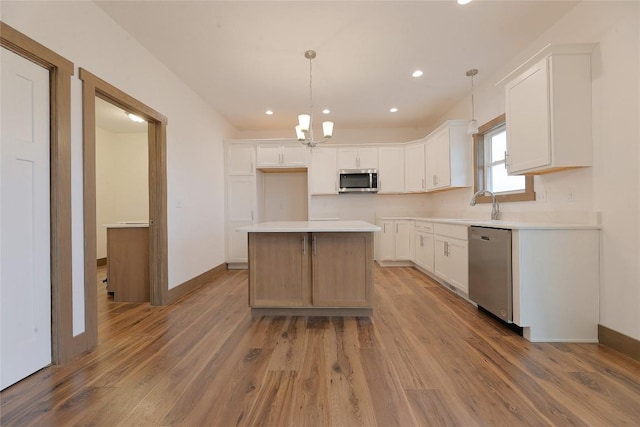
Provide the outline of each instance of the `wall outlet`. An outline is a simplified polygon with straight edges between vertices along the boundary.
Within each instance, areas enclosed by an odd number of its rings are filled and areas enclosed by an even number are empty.
[[[546,203],[547,201],[547,194],[546,190],[541,190],[543,191],[536,191],[536,201],[543,203]]]
[[[567,202],[571,203],[575,201],[575,194],[573,189],[569,189],[566,194],[566,198]]]
[[[176,208],[182,208],[182,199],[178,199],[176,202]]]

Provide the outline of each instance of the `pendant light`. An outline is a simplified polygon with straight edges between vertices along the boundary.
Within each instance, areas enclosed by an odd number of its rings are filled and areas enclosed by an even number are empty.
[[[468,134],[474,134],[478,132],[478,124],[475,118],[474,94],[474,76],[478,74],[478,69],[471,69],[466,72],[466,76],[471,78],[471,110],[472,112],[471,119],[468,124],[467,131]]]
[[[312,61],[316,56],[316,52],[312,50],[307,50],[304,55],[309,61],[309,113],[298,115],[298,121],[299,123],[295,128],[298,141],[310,147],[314,147],[317,143],[325,141],[318,141],[314,140],[313,125],[312,76]],[[334,123],[330,121],[326,121],[322,123],[323,134],[324,138],[328,139],[332,137]]]

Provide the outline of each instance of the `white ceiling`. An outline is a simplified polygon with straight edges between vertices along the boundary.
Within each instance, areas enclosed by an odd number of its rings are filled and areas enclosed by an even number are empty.
[[[430,125],[470,92],[470,80],[465,74],[469,68],[480,69],[475,81],[479,84],[500,65],[513,57],[577,3],[560,1],[496,1],[476,0],[465,6],[458,5],[455,0],[442,1],[282,1],[99,1],[99,6],[170,69],[179,76],[239,130],[266,130],[293,129],[298,114],[308,111],[309,63],[303,53],[310,48],[318,52],[313,64],[314,109],[317,118],[322,108],[329,108],[336,128],[423,127]],[[410,77],[415,68],[425,72],[422,78]],[[263,114],[268,108],[276,112],[271,117]],[[390,114],[389,109],[395,106],[400,110]]]

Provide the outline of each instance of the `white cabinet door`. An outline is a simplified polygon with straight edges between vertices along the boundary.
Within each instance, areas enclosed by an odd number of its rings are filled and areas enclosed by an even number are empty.
[[[392,193],[404,193],[404,146],[398,147],[380,147],[378,151],[378,159],[379,161],[378,174],[379,194]]]
[[[378,169],[378,149],[375,147],[358,147],[358,168],[363,169]]]
[[[395,244],[396,240],[395,221],[391,220],[385,220],[383,221],[379,221],[378,224],[382,229],[379,233],[379,242],[380,246],[377,251],[379,260],[395,260]]]
[[[592,165],[593,148],[592,143],[592,107],[591,54],[594,45],[584,44],[574,45],[550,45],[512,73],[513,77],[505,83],[505,108],[507,128],[507,169],[510,174],[539,174]]]
[[[255,176],[227,176],[227,262],[248,262],[247,241],[247,233],[235,231],[237,228],[245,225],[249,225],[254,223],[256,191]]]
[[[466,294],[468,294],[468,242],[455,239],[449,239],[447,243],[447,256],[450,260],[449,283],[462,291]]]
[[[338,149],[338,169],[378,169],[378,149],[375,147],[346,147]]]
[[[409,145],[405,146],[405,192],[421,192],[425,191],[425,143],[423,142]]]
[[[434,269],[434,241],[433,234],[429,233],[415,231],[415,263],[427,271],[433,273]]]
[[[255,173],[254,166],[254,149],[253,145],[241,144],[228,144],[226,152],[226,171],[227,175],[252,175]]]
[[[353,147],[347,147],[345,148],[339,148],[337,153],[338,163],[338,169],[358,169],[358,152],[357,148]]]
[[[310,177],[309,182],[310,194],[314,195],[333,194],[337,194],[337,179],[336,156],[336,148],[332,147],[316,147],[312,149],[310,170]]]
[[[435,274],[451,285],[468,294],[468,247],[467,242],[459,239],[450,238],[438,235],[434,235],[435,266]]]
[[[307,166],[308,162],[307,158],[308,154],[308,148],[301,144],[296,145],[282,145],[282,152],[283,166],[292,167],[302,167]]]
[[[549,165],[551,161],[551,150],[549,114],[549,83],[547,69],[547,62],[546,58],[530,68],[521,78],[506,86],[506,97],[508,152],[507,167],[509,174]]]
[[[256,149],[257,153],[257,167],[264,167],[268,168],[273,167],[305,167],[307,163],[308,148],[301,144],[285,144],[271,143],[269,144],[259,144]]]
[[[427,167],[426,172],[426,186],[428,190],[433,190],[443,188],[450,186],[451,181],[450,176],[450,139],[449,129],[445,128],[429,138],[426,148],[426,163]]]
[[[472,161],[473,144],[472,139],[466,132],[467,122],[458,120],[448,120],[427,137],[426,148],[426,163],[425,178],[427,191],[450,189],[462,187],[468,187],[473,184]]]
[[[413,260],[413,253],[412,249],[413,247],[412,236],[413,238],[412,227],[413,221],[409,220],[395,220],[395,260]]]
[[[260,144],[256,147],[257,157],[257,167],[280,167],[282,164],[282,149],[281,145],[277,144]]]

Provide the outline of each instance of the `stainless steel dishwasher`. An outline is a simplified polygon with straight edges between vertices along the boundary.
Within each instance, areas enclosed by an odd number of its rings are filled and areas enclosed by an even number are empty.
[[[511,230],[476,226],[470,226],[469,231],[469,298],[481,307],[503,320],[510,323],[513,319],[512,314],[512,241]]]

